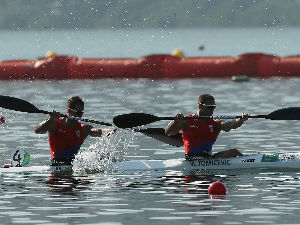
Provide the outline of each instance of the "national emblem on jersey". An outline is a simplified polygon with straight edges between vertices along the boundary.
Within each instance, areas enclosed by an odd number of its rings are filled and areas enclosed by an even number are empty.
[[[80,137],[80,130],[76,130],[76,136],[79,137]]]
[[[62,133],[66,133],[66,130],[60,129],[58,129],[58,132]]]

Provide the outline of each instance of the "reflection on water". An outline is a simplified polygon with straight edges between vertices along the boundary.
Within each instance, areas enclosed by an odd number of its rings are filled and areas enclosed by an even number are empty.
[[[86,176],[74,176],[72,171],[69,171],[65,172],[52,172],[49,177],[49,179],[45,182],[49,187],[49,191],[52,192],[56,193],[60,193],[63,195],[77,195],[82,191],[86,190],[88,187],[93,181],[89,178]]]

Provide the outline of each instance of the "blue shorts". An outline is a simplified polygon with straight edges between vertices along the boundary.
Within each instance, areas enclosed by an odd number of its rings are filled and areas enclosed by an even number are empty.
[[[214,156],[212,155],[210,155],[206,153],[193,153],[189,154],[185,154],[185,159],[190,161],[193,160],[201,159],[206,158],[204,159],[210,158],[214,158]]]

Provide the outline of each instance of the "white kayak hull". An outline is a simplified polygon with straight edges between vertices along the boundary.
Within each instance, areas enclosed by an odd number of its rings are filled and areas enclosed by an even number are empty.
[[[130,170],[134,170],[138,171],[143,170],[158,170],[162,169],[167,170],[230,170],[258,168],[289,169],[300,169],[300,153],[288,153],[284,154],[261,154],[251,155],[240,157],[231,158],[223,159],[202,159],[189,161],[182,159],[158,160],[141,160],[131,161],[117,162],[113,164],[113,168],[117,170],[122,170],[126,171]]]
[[[300,170],[300,153],[285,153],[283,154],[263,154],[249,155],[240,157],[221,159],[201,159],[189,161],[182,159],[158,160],[136,160],[117,162],[112,163],[105,169],[116,171],[133,171],[156,170],[181,170],[185,171],[206,170],[233,170],[231,171],[242,169],[262,169],[283,170],[287,169]],[[60,166],[34,166],[20,167],[0,168],[0,173],[36,172],[43,171],[72,171],[73,169],[72,165],[64,165]]]
[[[73,166],[71,165],[61,165],[59,166],[30,166],[18,167],[0,168],[0,174],[3,173],[13,173],[30,172],[36,172],[51,171],[62,172],[69,171],[73,171]]]

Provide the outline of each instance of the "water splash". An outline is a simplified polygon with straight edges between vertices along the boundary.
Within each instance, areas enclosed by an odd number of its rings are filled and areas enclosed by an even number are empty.
[[[77,155],[75,159],[73,164],[75,169],[84,170],[91,173],[96,172],[104,172],[109,171],[113,162],[118,161],[122,161],[126,155],[126,150],[128,146],[133,139],[134,135],[134,131],[124,130],[119,130],[115,133],[111,133],[108,135],[104,135],[96,140],[96,142],[92,144],[86,149],[82,149]]]
[[[0,112],[0,117],[4,117],[5,118],[5,122],[0,124],[2,125],[0,126],[2,130],[6,133],[9,126],[9,125],[13,124],[16,119],[16,113],[13,112],[9,110],[3,109],[1,109]]]

